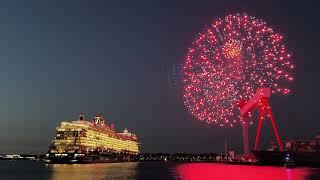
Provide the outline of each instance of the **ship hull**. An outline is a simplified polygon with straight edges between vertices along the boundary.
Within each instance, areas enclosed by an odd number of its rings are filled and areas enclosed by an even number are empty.
[[[99,163],[105,163],[124,162],[128,162],[137,161],[137,155],[129,154],[98,154],[100,153],[94,154],[86,154],[83,156],[79,157],[75,157],[75,156],[74,152],[73,154],[65,154],[65,156],[57,156],[57,154],[48,154],[46,158],[44,160],[45,163],[50,164],[80,164]]]
[[[260,164],[263,165],[280,166],[287,165],[291,166],[291,164],[289,163],[294,163],[294,166],[303,166],[316,167],[320,167],[320,156],[319,152],[288,152],[268,151],[255,151],[254,153]],[[289,154],[290,158],[291,156],[292,162],[288,163],[287,161],[286,163],[284,158]]]
[[[121,161],[109,160],[92,160],[78,159],[80,160],[76,159],[71,159],[71,158],[69,159],[46,159],[43,161],[47,164],[82,164],[99,163],[110,163],[119,162]]]

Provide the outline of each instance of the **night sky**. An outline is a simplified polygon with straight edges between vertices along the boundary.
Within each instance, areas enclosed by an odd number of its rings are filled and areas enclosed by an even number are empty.
[[[272,101],[273,112],[283,140],[298,139],[308,140],[320,132],[320,113],[319,109],[320,75],[319,67],[320,37],[319,4],[305,1],[245,1],[157,1],[85,1],[79,0],[71,1],[18,1],[8,0],[0,2],[0,117],[0,153],[45,153],[55,133],[55,127],[63,120],[69,121],[77,118],[80,113],[91,119],[96,112],[102,114],[108,122],[115,123],[117,129],[122,131],[126,127],[138,135],[142,144],[142,152],[221,152],[224,148],[224,138],[227,137],[229,147],[235,148],[238,152],[242,151],[241,127],[223,128],[207,125],[193,118],[186,110],[183,103],[179,86],[175,88],[168,85],[168,68],[183,63],[186,53],[196,34],[215,19],[231,13],[246,13],[266,21],[275,31],[285,35],[285,42],[293,54],[296,67],[295,74],[296,78],[292,96],[273,96]],[[267,120],[262,129],[262,146],[266,147],[273,138],[269,124]],[[250,128],[251,144],[254,140],[255,125]]]

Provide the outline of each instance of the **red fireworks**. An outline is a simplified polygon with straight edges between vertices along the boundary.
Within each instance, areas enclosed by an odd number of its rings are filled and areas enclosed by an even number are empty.
[[[271,87],[272,93],[283,94],[288,94],[290,91],[287,87],[293,79],[292,73],[294,66],[291,61],[291,55],[287,50],[283,42],[283,36],[276,33],[265,22],[254,17],[243,14],[227,15],[225,18],[216,20],[213,24],[198,35],[189,50],[183,68],[184,76],[183,80],[184,86],[184,102],[188,109],[197,119],[210,123],[216,123],[221,126],[228,125],[233,126],[236,122],[241,120],[237,103],[241,101],[249,100],[256,92],[260,87]]]

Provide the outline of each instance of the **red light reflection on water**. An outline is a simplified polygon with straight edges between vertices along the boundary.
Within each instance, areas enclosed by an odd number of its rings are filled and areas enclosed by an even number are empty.
[[[304,180],[309,179],[310,175],[311,175],[313,170],[309,168],[301,168],[287,169],[283,167],[258,166],[229,165],[223,164],[207,163],[190,163],[186,164],[177,165],[174,170],[178,179],[187,180],[194,180],[213,179],[217,180],[221,179],[228,180],[256,180],[254,179],[261,180]]]

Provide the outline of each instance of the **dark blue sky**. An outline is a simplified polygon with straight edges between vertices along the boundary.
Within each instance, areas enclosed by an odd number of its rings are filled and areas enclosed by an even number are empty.
[[[33,153],[44,153],[60,121],[76,119],[79,112],[90,118],[98,111],[109,121],[113,122],[120,131],[126,126],[135,132],[141,140],[144,152],[221,152],[224,147],[224,136],[228,137],[229,146],[242,150],[241,128],[223,129],[203,124],[190,116],[184,108],[179,91],[168,86],[167,75],[163,67],[182,63],[187,50],[196,34],[213,20],[229,13],[244,12],[264,20],[278,32],[284,34],[287,44],[294,56],[294,60],[297,67],[294,94],[286,97],[275,96],[272,100],[273,109],[280,132],[284,140],[296,138],[307,139],[313,137],[318,131],[320,126],[319,103],[320,81],[319,60],[320,28],[318,11],[320,8],[317,2],[273,1],[186,1],[84,1],[80,0],[74,1],[18,1],[9,0],[0,2],[0,118],[0,152]],[[272,138],[270,125],[265,123],[262,139],[265,146]],[[250,130],[253,139],[255,131],[253,126]]]

